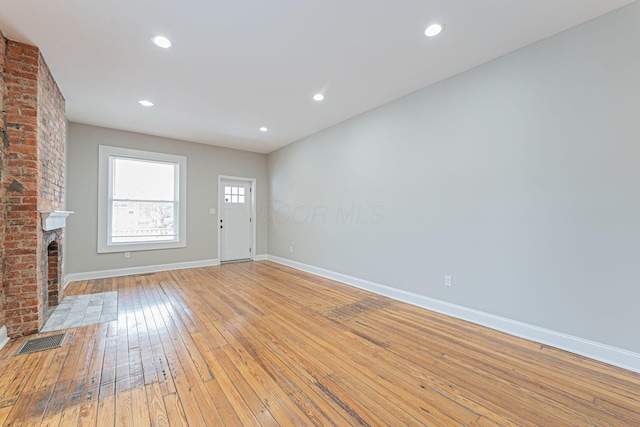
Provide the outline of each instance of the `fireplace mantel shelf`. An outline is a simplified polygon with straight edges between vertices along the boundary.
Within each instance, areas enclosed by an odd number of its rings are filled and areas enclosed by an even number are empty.
[[[62,228],[64,228],[66,224],[66,219],[69,215],[75,213],[72,211],[40,211],[41,216],[42,220],[42,227],[44,231],[50,231]]]

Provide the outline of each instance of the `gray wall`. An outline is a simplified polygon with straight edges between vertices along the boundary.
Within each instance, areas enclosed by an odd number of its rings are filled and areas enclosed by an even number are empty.
[[[67,208],[75,212],[68,220],[66,232],[66,274],[184,262],[217,259],[217,215],[209,215],[209,208],[217,208],[217,187],[218,175],[227,175],[256,178],[257,210],[265,211],[267,192],[267,163],[265,155],[103,128],[74,123],[69,123],[67,169]],[[131,258],[125,259],[122,253],[97,254],[97,202],[98,180],[98,148],[100,144],[187,156],[187,248],[131,252]],[[267,228],[265,222],[257,222],[257,255],[267,253]]]
[[[486,64],[309,137],[269,155],[269,253],[385,285],[640,353],[640,103],[640,2]],[[453,287],[443,286],[446,274],[453,275]]]

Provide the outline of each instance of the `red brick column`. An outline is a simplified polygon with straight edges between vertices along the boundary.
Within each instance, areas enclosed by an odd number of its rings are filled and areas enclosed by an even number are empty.
[[[66,134],[65,101],[42,56],[39,55],[38,101],[38,211],[52,211],[65,209],[65,152]],[[48,294],[44,301],[51,305],[56,305],[63,298],[64,272],[62,259],[64,255],[63,250],[64,229],[56,231],[55,235],[58,251],[56,289],[49,289]],[[42,256],[38,258],[41,264],[37,269],[43,273],[45,286],[48,274],[46,262],[47,246],[53,236],[40,236],[46,242],[42,243]]]
[[[4,106],[6,129],[9,142],[6,172],[2,175],[5,192],[5,217],[4,260],[7,267],[4,277],[5,311],[5,324],[11,337],[38,333],[39,319],[43,314],[42,295],[43,280],[38,268],[42,252],[41,243],[42,237],[39,223],[38,204],[38,78],[40,54],[36,47],[8,40],[6,51],[5,72],[6,95]]]
[[[4,176],[6,168],[8,138],[6,131],[4,109],[5,87],[4,73],[5,69],[6,41],[3,35],[0,32],[0,178]],[[4,272],[5,268],[4,255],[4,240],[5,228],[4,230],[5,217],[4,198],[5,196],[4,185],[0,185],[0,259],[2,260],[0,263],[0,327],[5,326],[5,308],[4,285]]]

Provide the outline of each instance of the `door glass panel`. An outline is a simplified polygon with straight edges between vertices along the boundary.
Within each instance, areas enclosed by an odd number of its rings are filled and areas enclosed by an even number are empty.
[[[232,186],[225,186],[224,189],[225,192],[224,197],[224,203],[239,203],[244,204],[246,201],[246,190],[244,187]]]

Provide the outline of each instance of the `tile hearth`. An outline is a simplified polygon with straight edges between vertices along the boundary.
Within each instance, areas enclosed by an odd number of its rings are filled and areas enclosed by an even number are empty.
[[[63,300],[55,309],[40,332],[48,332],[106,322],[117,320],[118,302],[118,291],[109,292],[65,297]]]

